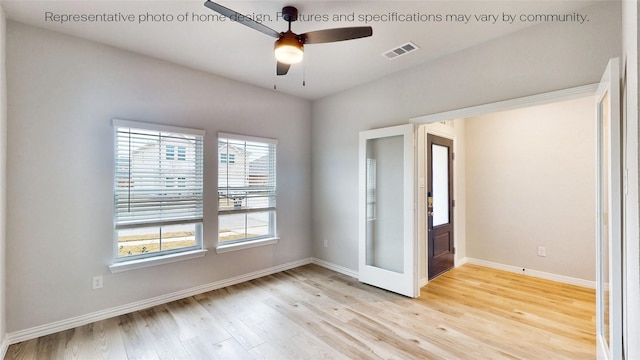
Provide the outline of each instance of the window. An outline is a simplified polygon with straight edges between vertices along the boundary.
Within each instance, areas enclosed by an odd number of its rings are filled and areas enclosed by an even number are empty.
[[[115,140],[115,187],[114,192],[115,210],[115,261],[131,260],[191,250],[202,249],[203,195],[203,143],[204,131],[120,120],[114,120]]]
[[[218,235],[219,245],[238,243],[250,240],[276,238],[276,140],[220,133],[218,137],[218,210],[219,218]]]

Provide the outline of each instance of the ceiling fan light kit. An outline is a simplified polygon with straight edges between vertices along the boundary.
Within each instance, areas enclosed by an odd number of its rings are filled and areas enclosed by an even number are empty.
[[[297,36],[292,32],[288,31],[280,38],[275,42],[275,47],[274,51],[275,57],[277,61],[289,65],[301,62],[303,58],[303,44],[299,40]]]
[[[274,46],[274,53],[276,60],[276,71],[277,75],[286,75],[291,65],[302,61],[304,53],[304,44],[309,44],[326,43],[356,39],[372,36],[372,29],[370,26],[360,27],[338,28],[314,31],[302,34],[296,34],[291,31],[291,23],[298,19],[298,10],[292,6],[285,6],[282,10],[282,18],[288,22],[288,31],[284,32],[278,32],[250,18],[209,0],[204,3],[206,7],[223,15],[232,20],[277,39]]]

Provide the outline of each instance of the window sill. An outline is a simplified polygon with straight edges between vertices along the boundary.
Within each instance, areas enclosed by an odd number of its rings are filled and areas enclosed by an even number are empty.
[[[279,237],[260,239],[238,243],[220,245],[215,249],[217,254],[241,250],[251,248],[275,244],[279,241]]]
[[[115,263],[109,266],[109,268],[112,273],[116,273],[138,269],[160,265],[186,260],[204,257],[207,251],[206,249],[201,249],[197,250],[189,251],[179,253],[171,254],[148,258]]]

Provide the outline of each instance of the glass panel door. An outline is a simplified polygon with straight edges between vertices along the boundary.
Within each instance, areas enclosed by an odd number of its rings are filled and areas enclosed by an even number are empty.
[[[598,359],[622,359],[622,338],[622,258],[621,215],[621,175],[620,126],[619,59],[611,59],[606,69],[597,92],[597,178],[597,216],[596,303],[596,342]]]
[[[414,126],[411,124],[360,132],[359,192],[359,281],[411,297],[417,297],[419,293],[417,278],[416,240],[414,236],[415,217],[414,212],[414,156],[413,152]]]

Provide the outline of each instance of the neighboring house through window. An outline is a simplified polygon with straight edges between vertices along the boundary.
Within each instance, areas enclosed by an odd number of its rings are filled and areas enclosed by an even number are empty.
[[[175,157],[175,146],[173,145],[165,145],[165,156],[166,160],[173,160]]]
[[[115,209],[115,261],[144,258],[191,250],[202,249],[203,197],[203,147],[204,131],[199,130],[120,120],[114,120],[115,140],[115,187],[114,191]]]
[[[276,238],[276,150],[277,140],[239,135],[220,133],[218,137],[218,221],[218,245],[238,243],[254,240]]]
[[[233,164],[235,163],[235,154],[231,153],[230,154],[226,153],[221,153],[219,154],[220,158],[220,162],[223,164],[228,164],[226,163]]]

